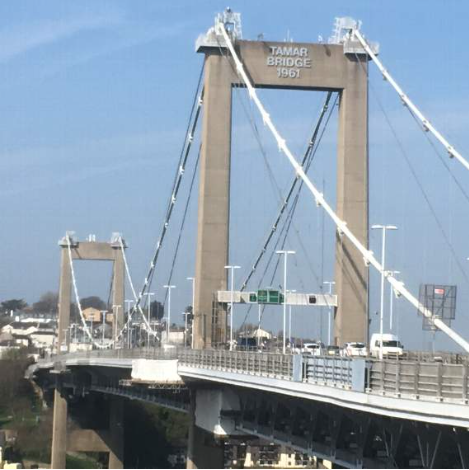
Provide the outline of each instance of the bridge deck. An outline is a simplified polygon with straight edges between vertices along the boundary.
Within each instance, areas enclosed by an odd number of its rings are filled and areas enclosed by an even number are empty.
[[[360,358],[318,357],[249,352],[233,352],[221,350],[192,350],[184,349],[167,352],[156,349],[132,349],[134,350],[98,351],[57,356],[50,360],[44,360],[35,365],[36,369],[49,369],[64,370],[69,367],[99,367],[135,370],[137,362],[146,361],[151,368],[159,367],[155,361],[172,361],[175,371],[181,378],[227,384],[327,403],[364,412],[430,423],[464,427],[469,427],[469,407],[467,403],[467,364],[451,364],[421,360],[381,361]],[[162,379],[154,375],[155,384]],[[146,377],[146,381],[151,383],[151,378]]]

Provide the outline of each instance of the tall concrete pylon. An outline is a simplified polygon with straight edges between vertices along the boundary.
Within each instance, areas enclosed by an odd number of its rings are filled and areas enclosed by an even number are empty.
[[[337,214],[348,226],[364,246],[368,247],[368,58],[358,46],[349,54],[344,48],[344,44],[326,44],[247,41],[236,39],[236,47],[247,73],[256,88],[325,91],[336,91],[340,93],[337,156]],[[231,145],[231,88],[240,84],[227,50],[223,48],[223,39],[215,37],[213,29],[197,44],[197,51],[205,54],[204,108],[200,170],[198,232],[196,259],[196,287],[194,313],[194,347],[199,349],[212,347],[212,341],[226,337],[226,317],[222,312],[214,311],[214,294],[219,290],[226,290],[229,243],[230,159]],[[338,307],[336,312],[334,342],[340,345],[348,341],[368,341],[368,270],[361,256],[348,240],[338,234],[336,241],[335,277]]]
[[[125,275],[122,248],[119,234],[114,234],[111,242],[77,241],[69,236],[73,261],[74,260],[113,261],[113,292],[112,296],[113,306],[122,306],[114,311],[114,318],[117,324],[113,331],[119,331],[123,326],[123,319],[125,292]],[[68,238],[66,236],[58,242],[61,249],[61,263],[59,293],[57,354],[68,352],[69,348],[67,332],[70,324],[71,290],[72,285],[70,259],[68,251],[69,243]],[[70,440],[67,434],[68,405],[66,389],[57,384],[54,395],[53,432],[52,441],[51,464],[52,468],[65,468],[67,448],[70,448]],[[102,450],[110,453],[110,468],[123,468],[122,445],[122,439],[121,408],[113,405],[112,410],[116,409],[120,412],[118,420],[116,412],[111,412],[110,431],[113,437],[111,447],[101,443],[97,448],[95,433],[84,433],[80,441],[83,451],[88,451]]]
[[[112,297],[113,306],[121,306],[117,309],[113,309],[114,317],[118,327],[113,329],[113,335],[116,331],[120,331],[123,325],[125,290],[125,269],[123,256],[119,234],[113,234],[111,242],[83,241],[77,241],[70,237],[71,245],[72,260],[89,261],[109,261],[113,262]],[[61,267],[59,289],[58,322],[58,353],[68,350],[67,335],[67,331],[70,325],[71,287],[71,269],[68,251],[68,241],[66,236],[58,242],[61,249]],[[125,242],[123,242],[124,248],[126,248]]]

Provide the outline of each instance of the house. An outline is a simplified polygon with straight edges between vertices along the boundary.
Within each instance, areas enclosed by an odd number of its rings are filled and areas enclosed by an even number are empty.
[[[100,323],[102,320],[101,311],[95,308],[91,307],[90,307],[83,310],[83,316],[86,322]]]

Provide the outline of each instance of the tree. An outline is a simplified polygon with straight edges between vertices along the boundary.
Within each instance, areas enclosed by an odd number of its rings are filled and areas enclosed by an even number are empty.
[[[189,305],[191,306],[186,306],[185,311],[188,315],[187,314],[187,319],[188,323],[192,322],[193,318],[193,306]]]
[[[21,310],[28,306],[28,304],[22,299],[11,299],[1,302],[1,304],[0,304],[3,311],[7,312]]]
[[[82,309],[90,308],[91,307],[100,310],[105,310],[107,309],[107,305],[100,297],[96,296],[89,296],[91,297],[82,298],[80,302]]]
[[[58,309],[58,293],[48,291],[48,292],[42,294],[39,300],[33,304],[33,311],[40,313],[57,313]]]
[[[162,303],[156,300],[155,300],[151,302],[150,306],[151,318],[154,319],[160,320],[163,318],[164,314],[164,307]]]

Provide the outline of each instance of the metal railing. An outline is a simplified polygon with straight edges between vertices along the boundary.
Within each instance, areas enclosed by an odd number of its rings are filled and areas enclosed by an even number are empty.
[[[181,366],[197,369],[215,370],[219,371],[310,383],[330,387],[337,387],[349,390],[377,393],[389,396],[426,400],[459,403],[468,403],[468,365],[454,355],[447,354],[444,359],[431,360],[430,354],[415,354],[420,360],[397,359],[380,361],[375,359],[298,355],[285,355],[277,353],[217,350],[194,350],[186,348],[177,348],[166,350],[155,348],[142,348],[83,352],[58,356],[54,360],[58,365],[69,359],[106,358],[116,360],[122,359],[177,360]]]
[[[218,350],[189,350],[181,350],[178,355],[179,363],[183,366],[211,369],[238,373],[290,380],[293,380],[293,356],[273,353],[264,353]]]
[[[370,371],[368,387],[369,391],[395,396],[419,399],[433,399],[439,401],[447,401],[467,403],[468,395],[468,364],[455,364],[438,362],[390,361],[384,361],[372,361]]]
[[[313,357],[304,356],[303,361],[303,377],[305,381],[328,386],[347,388],[352,388],[352,384],[353,370],[352,371],[353,361],[351,358],[339,357],[329,357],[311,356]]]
[[[264,353],[241,351],[213,350],[194,350],[186,348],[177,348],[166,350],[155,348],[145,348],[137,349],[106,350],[67,354],[63,359],[89,359],[94,358],[127,359],[168,360],[177,359],[182,366],[193,367],[254,375],[292,380],[293,376],[293,356],[274,353]],[[60,362],[59,355],[55,361]]]

